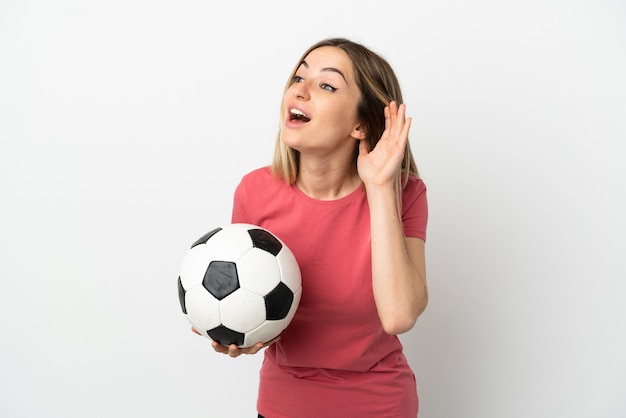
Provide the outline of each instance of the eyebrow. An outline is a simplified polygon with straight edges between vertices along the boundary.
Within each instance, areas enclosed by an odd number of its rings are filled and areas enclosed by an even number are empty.
[[[338,74],[343,78],[346,83],[347,84],[348,84],[347,80],[345,76],[339,69],[332,67],[324,67],[320,70],[323,72],[334,72]],[[303,66],[308,69],[309,67],[308,63],[304,60],[301,62],[301,66]]]

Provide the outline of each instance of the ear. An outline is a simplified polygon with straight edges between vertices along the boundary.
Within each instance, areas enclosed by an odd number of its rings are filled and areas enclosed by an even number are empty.
[[[364,140],[366,137],[366,132],[364,128],[360,125],[357,125],[351,133],[351,136],[356,139],[359,140]]]

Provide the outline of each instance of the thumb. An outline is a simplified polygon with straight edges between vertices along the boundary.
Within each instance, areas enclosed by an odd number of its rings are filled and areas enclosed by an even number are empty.
[[[359,155],[365,155],[369,154],[369,149],[367,141],[363,140],[360,140],[359,145]]]

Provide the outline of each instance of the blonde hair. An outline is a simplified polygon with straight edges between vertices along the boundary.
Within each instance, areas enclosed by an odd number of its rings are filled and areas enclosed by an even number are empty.
[[[285,91],[293,84],[296,72],[309,53],[318,48],[328,46],[339,48],[347,54],[353,65],[357,85],[361,93],[361,99],[357,106],[357,115],[361,124],[364,129],[369,150],[375,147],[385,128],[384,109],[392,100],[399,104],[403,103],[401,91],[398,80],[392,68],[386,60],[363,45],[354,42],[343,38],[328,38],[317,43],[309,48],[302,56],[291,73],[285,87]],[[281,135],[279,130],[276,141],[274,155],[271,168],[274,175],[290,184],[296,180],[299,167],[299,151],[285,145],[280,139]],[[401,166],[401,172],[399,180],[401,189],[406,185],[410,176],[419,177],[417,167],[408,142],[407,143],[404,156]],[[354,164],[358,155],[358,145],[355,149]]]

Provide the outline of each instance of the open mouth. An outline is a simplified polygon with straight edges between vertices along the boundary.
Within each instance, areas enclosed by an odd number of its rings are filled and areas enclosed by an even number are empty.
[[[291,108],[289,114],[289,120],[292,121],[305,123],[310,121],[310,118],[301,111],[297,109],[293,108]]]

